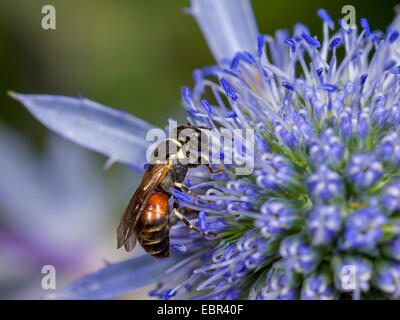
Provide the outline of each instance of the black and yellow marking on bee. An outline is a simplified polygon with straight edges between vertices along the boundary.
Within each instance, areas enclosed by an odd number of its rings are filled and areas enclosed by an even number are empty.
[[[169,199],[172,195],[170,189],[175,188],[201,199],[202,197],[192,192],[184,183],[189,168],[195,168],[202,164],[200,155],[195,163],[185,162],[186,153],[193,140],[201,141],[201,129],[209,129],[186,125],[174,128],[175,135],[179,138],[169,138],[158,145],[153,153],[140,184],[133,195],[122,217],[117,230],[117,248],[124,246],[127,251],[131,251],[138,241],[147,253],[157,258],[165,258],[169,257],[170,240],[169,235],[170,224]],[[216,233],[207,233],[192,224],[181,212],[174,208],[171,213],[184,222],[188,227],[204,236],[216,236]],[[224,170],[213,171],[208,162],[203,165],[212,173],[217,173]],[[180,133],[188,129],[188,134],[180,138]],[[200,152],[200,144],[193,143]]]

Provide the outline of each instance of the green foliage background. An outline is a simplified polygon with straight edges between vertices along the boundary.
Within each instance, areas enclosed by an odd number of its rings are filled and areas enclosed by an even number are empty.
[[[185,84],[191,86],[193,69],[213,63],[213,59],[197,25],[192,17],[181,12],[182,8],[190,6],[188,0],[47,0],[1,0],[0,8],[0,119],[21,131],[30,139],[39,144],[46,130],[20,106],[6,95],[7,90],[28,93],[47,93],[69,95],[81,94],[91,99],[112,107],[121,108],[156,125],[165,126],[167,117],[174,116],[182,120],[184,115],[180,106],[180,87]],[[277,28],[290,28],[299,21],[309,26],[313,34],[321,35],[321,21],[316,14],[318,8],[325,7],[336,22],[342,15],[341,9],[346,3],[356,7],[357,21],[362,17],[367,17],[372,29],[383,29],[393,20],[395,1],[316,1],[312,0],[294,1],[278,1],[252,0],[261,33],[273,34]],[[57,14],[57,30],[41,29],[41,7],[46,4],[54,4]]]

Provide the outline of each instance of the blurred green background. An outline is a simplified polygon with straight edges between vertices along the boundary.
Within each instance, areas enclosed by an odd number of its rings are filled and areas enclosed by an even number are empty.
[[[0,118],[24,133],[30,139],[39,142],[46,130],[18,104],[4,93],[8,90],[27,93],[48,93],[68,95],[80,94],[103,104],[117,108],[121,108],[158,126],[165,126],[167,117],[176,115],[180,110],[180,87],[185,84],[191,86],[193,69],[213,63],[213,59],[193,17],[182,13],[182,8],[189,7],[189,0],[45,0],[1,0],[0,5]],[[321,21],[316,14],[318,8],[325,7],[335,22],[342,16],[341,9],[346,3],[356,7],[357,21],[362,17],[367,17],[372,29],[385,29],[393,18],[395,1],[315,1],[311,0],[295,1],[276,1],[252,0],[261,33],[273,34],[277,28],[291,28],[295,23],[300,21],[309,26],[313,34],[321,35]],[[57,14],[57,30],[43,30],[41,26],[41,8],[46,4],[54,4]]]
[[[49,132],[20,105],[5,94],[9,90],[25,93],[43,93],[69,95],[81,94],[90,99],[115,108],[121,108],[157,126],[165,126],[170,116],[182,121],[185,117],[180,104],[180,89],[182,85],[192,86],[192,71],[197,68],[215,63],[193,17],[182,13],[182,9],[189,6],[189,0],[4,0],[0,3],[0,122],[19,133],[22,139],[33,146],[38,155],[45,153]],[[363,17],[368,18],[372,30],[379,29],[384,30],[394,17],[394,7],[398,1],[317,1],[313,0],[293,1],[276,1],[252,0],[260,32],[273,35],[275,30],[281,28],[291,29],[297,21],[307,25],[313,34],[321,39],[322,23],[316,12],[319,8],[326,8],[336,23],[342,17],[341,8],[345,5],[352,5],[356,8],[357,22]],[[101,258],[109,258],[115,261],[132,256],[121,252],[118,257],[114,248],[115,227],[122,211],[141,175],[121,165],[116,165],[106,172],[100,169],[105,157],[81,150],[87,154],[101,177],[107,183],[107,191],[102,197],[120,199],[110,214],[110,220],[105,220],[103,243],[108,249],[97,254],[96,261],[81,273],[93,270],[103,263]],[[46,3],[56,7],[56,30],[44,30],[41,26],[42,15],[41,10]],[[66,278],[65,284],[82,274],[75,273]],[[3,153],[0,149],[0,157],[8,157]],[[4,213],[0,213],[0,224]]]

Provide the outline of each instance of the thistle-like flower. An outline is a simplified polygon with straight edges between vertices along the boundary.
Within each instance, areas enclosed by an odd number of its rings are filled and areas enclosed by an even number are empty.
[[[204,231],[218,233],[217,239],[206,239],[187,230],[182,222],[171,226],[171,243],[176,252],[172,260],[150,266],[160,286],[149,294],[163,298],[224,299],[279,299],[400,298],[400,229],[399,130],[400,74],[399,17],[385,32],[371,31],[367,19],[361,19],[361,31],[340,19],[338,29],[324,9],[317,11],[323,23],[323,40],[318,40],[303,24],[297,24],[291,33],[281,30],[273,36],[259,34],[248,0],[193,0],[191,11],[199,23],[218,64],[194,71],[195,85],[193,90],[183,87],[183,103],[188,112],[188,122],[193,125],[212,128],[216,138],[224,129],[251,130],[254,134],[254,143],[231,146],[213,157],[225,160],[244,146],[254,154],[252,167],[241,157],[230,157],[231,162],[220,162],[226,172],[213,175],[200,170],[188,177],[190,189],[204,193],[203,200],[194,199],[185,194],[174,193],[180,205],[198,211],[198,216],[190,220]],[[148,128],[143,122],[93,105],[86,100],[13,94],[43,122],[51,128],[88,147],[109,155],[111,160],[138,165],[138,152],[121,151]],[[145,272],[143,261],[110,266],[96,274],[83,278],[60,293],[58,297],[101,298],[114,296],[134,288],[135,273]],[[70,113],[86,113],[84,119],[90,127],[79,121],[75,130],[63,129],[49,116],[55,112],[51,103],[80,105]],[[91,123],[97,120],[112,129],[107,132]],[[247,175],[237,173],[237,168],[250,169]],[[89,114],[94,107],[101,111]],[[110,277],[114,277],[114,285],[110,285]],[[139,140],[139,147],[146,148]]]

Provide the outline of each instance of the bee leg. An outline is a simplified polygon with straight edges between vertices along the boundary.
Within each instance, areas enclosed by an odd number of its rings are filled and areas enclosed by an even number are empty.
[[[215,174],[220,173],[225,171],[224,169],[214,170],[212,168],[210,165],[211,164],[201,164],[206,167],[211,174]]]
[[[196,198],[200,199],[204,201],[208,201],[206,202],[211,203],[213,202],[210,200],[205,200],[202,196],[197,194],[192,191],[191,191],[189,187],[181,183],[177,182],[175,182],[174,185],[174,187],[176,187],[187,193],[192,196]]]
[[[199,195],[190,190],[191,189],[187,186],[181,183],[177,182],[175,182],[174,185],[174,187],[178,188],[192,196],[197,198],[199,199],[203,199],[202,196]]]
[[[205,166],[211,174],[215,174],[220,173],[225,171],[225,169],[213,170],[210,164],[209,158],[206,155],[202,154],[198,157],[198,158],[196,163],[188,165],[191,167],[189,168],[195,168],[201,165]],[[205,163],[203,163],[202,159],[203,159],[207,162]]]
[[[194,225],[183,215],[175,208],[172,211],[173,215],[174,213],[176,217],[184,222],[189,229],[193,229],[194,230],[203,236],[208,237],[216,237],[218,233],[214,232],[209,232],[207,233],[201,230],[196,226]]]

